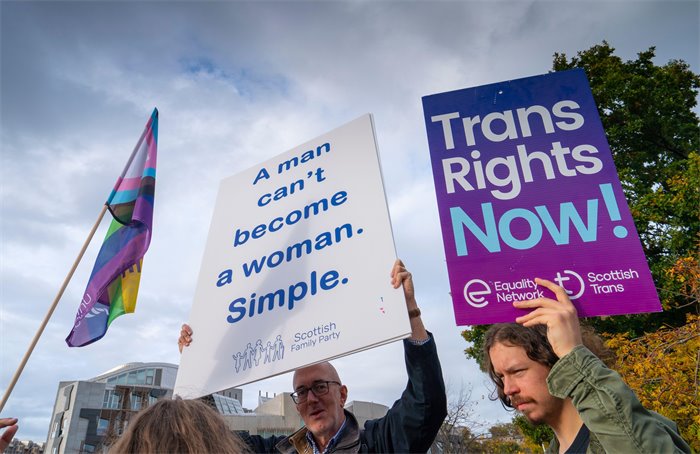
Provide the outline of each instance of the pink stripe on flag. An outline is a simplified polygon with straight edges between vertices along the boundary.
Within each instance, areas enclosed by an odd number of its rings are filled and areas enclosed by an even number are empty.
[[[147,142],[148,151],[144,167],[156,167],[157,143],[152,135],[146,138]]]
[[[119,178],[115,187],[115,191],[120,191],[138,189],[140,186],[142,178],[140,177],[126,178]]]

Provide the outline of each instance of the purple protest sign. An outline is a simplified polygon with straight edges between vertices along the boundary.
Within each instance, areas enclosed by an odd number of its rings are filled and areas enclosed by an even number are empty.
[[[551,280],[566,288],[581,317],[661,311],[661,307],[641,245],[618,178],[611,154],[584,71],[577,69],[426,96],[422,99],[452,296],[457,326],[510,322],[523,312],[512,308],[512,301],[553,295],[534,283],[535,276]]]

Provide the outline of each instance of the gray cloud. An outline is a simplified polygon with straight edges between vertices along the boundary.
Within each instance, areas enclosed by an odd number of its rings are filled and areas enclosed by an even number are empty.
[[[607,39],[626,60],[655,44],[659,63],[682,57],[698,72],[698,3],[694,1],[387,2],[1,2],[0,154],[0,391],[7,385],[154,106],[161,110],[154,238],[146,258],[137,313],[117,319],[104,339],[83,349],[68,349],[64,343],[107,225],[104,221],[2,414],[21,417],[19,438],[40,441],[46,437],[58,380],[91,378],[119,364],[134,361],[179,361],[175,343],[181,322],[187,320],[219,181],[367,112],[373,112],[398,253],[413,271],[427,326],[435,332],[447,381],[472,384],[484,420],[507,420],[511,416],[482,396],[489,391],[475,363],[463,358],[465,344],[454,324],[421,108],[422,95],[548,72],[554,51],[570,55]],[[399,343],[337,360],[339,370],[354,399],[390,404],[400,395],[405,379]],[[245,406],[254,408],[258,391],[281,392],[289,389],[292,377],[285,375],[245,386]],[[378,371],[374,379],[366,380],[366,369]]]

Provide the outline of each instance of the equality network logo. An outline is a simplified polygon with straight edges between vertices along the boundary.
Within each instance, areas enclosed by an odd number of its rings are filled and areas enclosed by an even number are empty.
[[[473,279],[464,284],[463,295],[466,301],[471,307],[482,308],[493,302],[501,303],[511,303],[515,301],[534,299],[545,296],[541,288],[531,279],[525,278],[517,281],[494,281],[492,285],[481,279]],[[582,277],[574,271],[567,269],[557,273],[552,280],[560,286],[565,289],[571,300],[575,300],[581,297],[585,290],[585,283]]]
[[[231,357],[234,359],[236,373],[259,366],[262,359],[264,364],[283,359],[285,348],[281,335],[277,335],[276,339],[272,342],[268,340],[265,346],[263,346],[262,340],[258,339],[253,347],[252,343],[248,343],[246,347],[243,351],[238,352]]]

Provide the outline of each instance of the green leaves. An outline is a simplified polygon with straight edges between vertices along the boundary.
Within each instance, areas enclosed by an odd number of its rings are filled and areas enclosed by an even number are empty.
[[[698,364],[698,338],[674,344],[687,333],[699,332],[697,314],[700,309],[700,121],[695,111],[700,79],[683,60],[672,60],[661,66],[654,63],[655,51],[654,46],[639,53],[635,60],[625,61],[615,55],[615,49],[604,41],[569,58],[564,53],[554,53],[553,71],[582,68],[586,71],[622,185],[665,311],[659,313],[592,318],[583,321],[611,339],[610,345],[625,362],[619,365],[621,373],[646,406],[673,419],[696,450],[700,450],[700,414]],[[486,326],[473,326],[461,333],[468,344],[464,354],[482,363],[481,353]],[[549,441],[551,435],[534,432],[516,418],[515,422],[531,440]],[[659,371],[654,377],[648,376],[650,371]]]
[[[627,332],[635,336],[657,329],[665,323],[678,327],[685,322],[685,314],[697,309],[697,299],[678,291],[677,278],[669,279],[667,271],[679,260],[698,257],[700,222],[700,167],[698,153],[700,146],[700,122],[693,109],[696,105],[700,79],[683,60],[672,60],[660,67],[654,63],[655,47],[640,52],[635,60],[625,61],[613,54],[615,49],[604,41],[569,58],[563,53],[554,53],[553,70],[557,71],[579,67],[586,71],[623,187],[654,278],[665,312],[661,314],[635,316],[630,324],[622,317],[612,317],[602,323],[599,319],[590,320],[591,324],[610,333]]]

